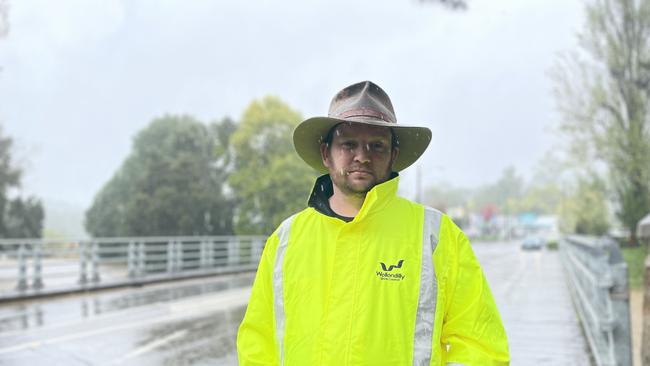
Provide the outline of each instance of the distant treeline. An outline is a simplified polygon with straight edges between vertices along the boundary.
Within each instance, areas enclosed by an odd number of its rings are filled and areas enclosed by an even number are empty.
[[[99,192],[86,213],[85,228],[94,237],[181,235],[270,234],[281,220],[297,210],[304,208],[315,173],[302,162],[293,150],[291,138],[293,128],[302,120],[302,116],[276,97],[267,97],[252,102],[244,112],[239,122],[227,118],[206,124],[188,115],[176,116],[170,115],[155,119],[135,137],[132,151],[118,170]]]
[[[44,211],[41,201],[35,197],[28,197],[24,198],[20,196],[22,169],[15,164],[12,160],[12,152],[13,138],[4,135],[0,128],[0,238],[34,238],[41,237],[43,229]]]

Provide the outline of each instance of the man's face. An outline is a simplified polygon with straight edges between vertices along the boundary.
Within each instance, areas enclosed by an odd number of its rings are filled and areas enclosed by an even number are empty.
[[[398,153],[398,147],[391,149],[391,141],[392,135],[389,128],[356,123],[341,123],[335,129],[330,147],[325,144],[321,144],[321,154],[324,164],[328,169],[334,185],[346,195],[357,194],[365,194],[373,187],[388,180],[392,171],[392,167]]]

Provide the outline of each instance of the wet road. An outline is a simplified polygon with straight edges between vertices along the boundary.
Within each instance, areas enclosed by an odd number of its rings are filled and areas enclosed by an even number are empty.
[[[517,243],[491,243],[473,246],[478,258],[482,265],[501,315],[508,337],[511,356],[511,365],[516,366],[521,365],[590,366],[587,343],[582,333],[578,319],[573,307],[558,252],[542,250],[538,251],[521,251]]]
[[[164,284],[52,299],[0,305],[0,365],[236,365],[235,344],[236,330],[244,312],[252,280],[252,273]],[[475,244],[476,254],[482,264],[504,321],[510,344],[513,365],[589,365],[584,341],[572,307],[557,253],[548,251],[522,252],[516,243]]]
[[[78,295],[46,301],[0,306],[0,365],[236,365],[235,348],[236,329],[243,316],[252,281],[252,274],[225,276],[215,279],[204,279],[83,295]]]

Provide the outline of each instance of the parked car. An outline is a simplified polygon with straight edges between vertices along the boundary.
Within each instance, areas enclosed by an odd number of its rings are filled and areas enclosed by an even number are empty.
[[[523,241],[521,247],[524,250],[538,250],[542,249],[545,243],[543,238],[542,238],[538,236],[527,236]]]

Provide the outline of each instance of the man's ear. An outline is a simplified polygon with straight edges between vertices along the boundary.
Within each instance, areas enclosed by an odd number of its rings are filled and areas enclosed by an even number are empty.
[[[329,168],[329,147],[327,143],[321,143],[320,148],[321,157],[323,164],[326,168]]]

